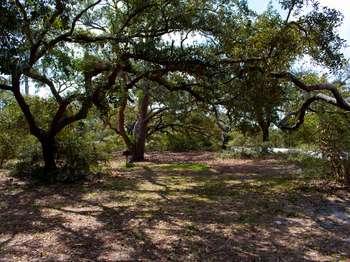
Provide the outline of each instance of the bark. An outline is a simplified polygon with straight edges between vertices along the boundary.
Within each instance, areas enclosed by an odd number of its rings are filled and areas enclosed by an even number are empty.
[[[261,123],[259,123],[259,124],[262,131],[262,139],[263,143],[262,152],[264,153],[268,153],[268,148],[265,143],[269,142],[269,129],[270,123],[269,123],[265,121]]]
[[[41,137],[42,131],[38,126],[32,113],[29,106],[26,102],[23,96],[20,91],[20,75],[18,74],[13,74],[12,77],[12,91],[16,100],[24,115],[29,126],[30,133],[39,139],[40,135]]]
[[[262,129],[263,137],[263,142],[269,142],[269,127],[268,125],[264,125],[260,128]]]
[[[131,157],[130,162],[139,162],[144,161],[145,143],[145,141],[137,141],[139,142],[135,143],[133,148]]]
[[[263,112],[261,111],[256,111],[255,113],[257,121],[262,132],[262,141],[264,142],[268,142],[269,140],[269,133],[270,121],[263,116]]]
[[[125,129],[125,111],[127,107],[128,99],[128,87],[126,86],[125,85],[122,91],[122,99],[121,104],[118,110],[118,113],[117,126],[115,129],[116,133],[120,135],[121,136],[129,151],[132,150],[132,143]],[[128,79],[127,74],[123,74],[123,75],[125,82],[128,82]]]
[[[345,175],[344,182],[345,186],[349,188],[350,188],[350,175],[349,170]]]
[[[222,142],[221,147],[222,150],[226,150],[227,149],[227,145],[229,140],[229,137],[227,133],[226,132],[222,132],[221,137]]]
[[[134,139],[134,147],[132,151],[131,162],[143,161],[144,159],[145,145],[147,133],[148,113],[149,100],[150,100],[148,88],[147,83],[145,83],[143,87],[143,94],[139,102],[139,112],[137,121],[134,127],[133,133]]]
[[[29,94],[29,80],[27,76],[24,77],[25,89],[25,95],[28,96]]]
[[[344,177],[344,185],[348,188],[350,188],[350,170],[347,168],[345,168]]]
[[[285,118],[280,121],[279,126],[281,129],[288,130],[296,130],[304,123],[305,117],[306,112],[311,104],[316,101],[323,101],[346,111],[350,111],[350,103],[349,99],[343,97],[337,88],[337,86],[333,84],[325,83],[314,84],[308,85],[289,72],[281,72],[279,73],[272,73],[271,76],[278,78],[285,79],[293,83],[296,87],[309,93],[316,91],[328,91],[333,95],[327,95],[323,93],[318,93],[306,99],[298,111],[287,114]],[[296,123],[292,125],[289,124],[290,117],[296,117]]]
[[[145,146],[146,138],[146,128],[147,128],[144,122],[141,122],[144,120],[140,120],[140,122],[138,121],[139,122],[135,124],[134,136],[135,140],[132,152],[131,160],[132,162],[143,161],[144,159]]]
[[[122,102],[118,110],[117,128],[112,128],[116,133],[121,136],[129,152],[130,157],[129,162],[136,162],[144,160],[145,144],[147,136],[147,126],[151,118],[164,110],[160,110],[156,112],[149,113],[148,108],[150,101],[150,97],[148,87],[148,83],[144,82],[143,85],[143,92],[141,96],[138,101],[138,117],[132,131],[132,138],[130,138],[125,129],[125,110],[127,106],[128,98],[128,90],[131,85],[130,83],[124,87],[123,94]],[[128,82],[126,73],[124,76],[125,81]],[[108,126],[112,127],[111,124]]]
[[[43,155],[45,174],[48,178],[53,171],[57,170],[56,161],[55,161],[57,150],[56,142],[54,137],[51,137],[47,136],[45,137],[40,139],[40,143],[41,141]]]
[[[348,159],[345,163],[344,168],[344,185],[348,188],[350,188],[350,163]]]
[[[17,102],[19,105],[24,115],[29,126],[30,133],[37,138],[40,142],[42,146],[42,150],[44,163],[45,175],[45,179],[49,180],[51,179],[50,174],[54,174],[51,172],[57,169],[55,160],[56,152],[56,145],[54,135],[50,135],[40,128],[37,124],[28,104],[26,102],[23,96],[20,91],[20,75],[12,75],[12,81],[13,93]]]
[[[227,149],[227,145],[229,141],[229,137],[228,133],[230,130],[230,128],[224,124],[221,120],[219,116],[219,114],[218,110],[214,104],[212,108],[212,109],[214,113],[216,121],[216,125],[218,126],[221,131],[221,148],[222,150],[226,150]]]

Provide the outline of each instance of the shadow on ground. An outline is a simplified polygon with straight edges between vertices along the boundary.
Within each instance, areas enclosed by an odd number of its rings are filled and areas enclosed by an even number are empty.
[[[296,167],[274,160],[216,161],[213,156],[206,165],[200,159],[201,165],[187,161],[188,165],[178,165],[173,161],[142,164],[130,169],[116,168],[111,171],[111,175],[99,180],[78,185],[35,186],[15,180],[2,173],[0,180],[0,261],[116,261],[131,260],[154,261],[315,261],[343,260],[350,257],[350,224],[349,195],[343,192],[331,195],[327,195],[310,186],[311,180]]]

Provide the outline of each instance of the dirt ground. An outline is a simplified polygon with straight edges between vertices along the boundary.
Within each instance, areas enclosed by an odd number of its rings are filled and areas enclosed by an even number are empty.
[[[112,162],[109,175],[81,184],[41,186],[27,183],[10,177],[7,170],[0,171],[0,261],[275,261],[347,261],[350,257],[350,194],[342,190],[326,191],[314,176],[306,175],[306,171],[295,165],[277,159],[247,160],[219,159],[216,154],[208,152],[180,153],[148,153],[149,162],[140,163],[130,169],[124,166],[121,157]]]

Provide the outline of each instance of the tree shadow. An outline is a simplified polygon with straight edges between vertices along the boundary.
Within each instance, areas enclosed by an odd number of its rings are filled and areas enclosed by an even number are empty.
[[[328,196],[312,191],[301,191],[297,184],[293,183],[301,178],[289,171],[285,174],[282,167],[278,168],[278,164],[259,170],[260,162],[251,162],[251,166],[238,165],[225,167],[215,166],[208,170],[197,172],[190,170],[175,171],[146,166],[128,173],[117,173],[98,181],[88,182],[82,185],[50,186],[35,186],[15,181],[10,183],[7,177],[0,179],[0,198],[1,202],[0,225],[0,257],[5,261],[24,259],[28,261],[38,260],[49,261],[118,261],[122,260],[167,261],[315,261],[315,251],[319,257],[338,255],[344,257],[350,257],[349,243],[347,238],[350,234],[350,225],[346,215],[349,214],[349,198],[331,200]],[[339,211],[338,217],[333,215]],[[334,224],[326,224],[330,220]]]

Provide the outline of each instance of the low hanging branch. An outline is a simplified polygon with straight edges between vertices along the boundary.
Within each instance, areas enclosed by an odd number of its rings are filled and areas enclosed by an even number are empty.
[[[194,86],[198,86],[201,84],[195,83],[186,83],[177,85],[173,84],[165,79],[164,77],[156,75],[151,75],[147,78],[152,81],[153,81],[166,88],[170,91],[184,91],[188,93],[198,101],[205,101],[205,98],[200,94],[194,90],[193,89],[192,87]]]
[[[59,93],[55,87],[54,83],[45,76],[40,74],[38,71],[32,68],[27,69],[29,70],[25,70],[24,74],[29,77],[47,85],[48,85],[52,94],[58,103],[61,103],[63,100]]]
[[[225,123],[221,120],[223,119],[220,119],[219,111],[216,106],[216,105],[213,104],[211,108],[211,111],[214,112],[215,120],[216,124],[222,132],[228,132],[230,131],[230,127],[225,125]]]
[[[323,101],[346,111],[350,111],[350,103],[349,99],[344,98],[337,88],[334,84],[327,83],[323,83],[315,84],[308,85],[303,82],[294,75],[288,72],[282,72],[278,73],[272,73],[272,77],[286,79],[292,82],[296,87],[309,93],[315,91],[321,91],[325,90],[331,92],[332,96],[321,93],[316,94],[306,99],[298,111],[287,114],[285,118],[280,121],[279,126],[281,129],[288,130],[294,130],[298,128],[303,124],[306,112],[311,104],[316,101]],[[294,125],[289,125],[289,118],[295,116],[298,119]]]
[[[13,90],[12,86],[11,86],[4,84],[0,83],[0,89],[3,90],[9,91],[13,91]]]

